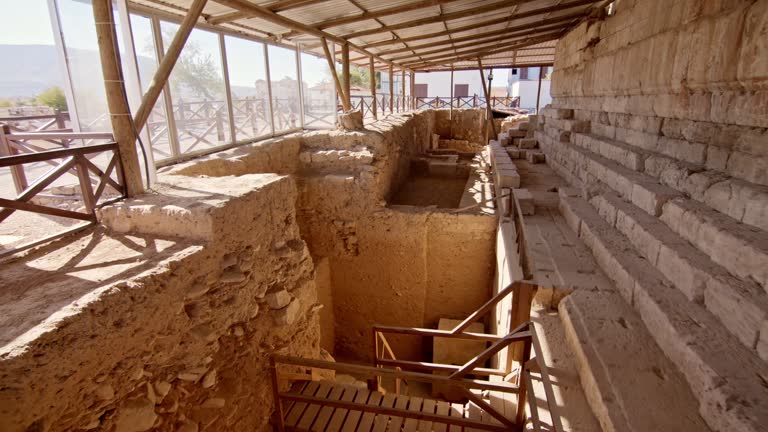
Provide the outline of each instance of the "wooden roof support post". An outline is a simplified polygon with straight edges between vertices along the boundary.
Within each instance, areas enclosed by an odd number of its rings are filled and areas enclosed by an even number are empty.
[[[345,112],[346,111],[351,109],[351,93],[350,70],[349,43],[343,43],[342,46],[342,82],[344,90],[344,96],[346,99],[347,108],[345,108]]]
[[[454,98],[454,73],[453,64],[451,64],[450,87],[450,97],[449,101],[450,103],[449,120],[450,126],[450,139],[453,139],[453,120]]]
[[[406,75],[406,70],[404,69],[402,70],[401,95],[402,102],[401,107],[403,111],[405,111],[406,95],[406,85],[405,81]]]
[[[136,129],[140,131],[144,126],[159,96],[163,89],[190,34],[202,12],[207,0],[194,0],[173,39],[171,43],[168,47],[142,100],[141,106],[138,109],[134,118]]]
[[[539,76],[537,93],[536,114],[538,115],[540,111],[540,100],[541,92],[542,78],[544,71],[544,67],[540,65],[539,70]]]
[[[491,104],[490,91],[487,84],[485,80],[485,75],[483,69],[482,63],[480,57],[477,60],[481,76],[481,80],[486,100],[487,121],[490,126],[491,138],[496,139],[496,135],[495,126],[493,120],[493,116]],[[487,143],[487,137],[489,130],[487,124],[486,129],[486,145]]]
[[[119,52],[117,43],[112,2],[111,0],[94,0],[92,4],[101,62],[103,78],[112,128],[114,137],[118,145],[123,174],[124,183],[126,187],[126,195],[131,198],[144,192],[142,177],[136,146],[137,135],[136,130],[133,126],[126,93],[121,71]]]
[[[411,71],[410,87],[411,105],[411,110],[415,110],[416,109],[416,105],[415,82],[416,72],[412,70]]]
[[[390,64],[389,67],[389,107],[390,113],[394,113],[394,68],[392,64]]]
[[[373,100],[371,108],[374,119],[378,119],[377,112],[376,84],[376,80],[374,60],[373,56],[369,56],[369,65],[370,85],[370,89]]]
[[[333,78],[337,94],[338,94],[342,104],[342,107],[345,112],[350,110],[350,107],[337,73],[334,61],[328,48],[327,42],[325,38],[321,38],[321,42],[326,59],[327,60],[330,72]]]

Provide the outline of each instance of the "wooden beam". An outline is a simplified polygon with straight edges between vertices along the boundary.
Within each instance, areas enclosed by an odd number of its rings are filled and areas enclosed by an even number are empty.
[[[136,130],[141,131],[145,124],[175,65],[188,37],[195,25],[202,12],[207,0],[194,0],[187,14],[181,24],[161,61],[136,113],[134,120]]]
[[[392,64],[389,65],[389,66],[389,102],[390,108],[389,106],[390,113],[394,113],[394,69]]]
[[[428,24],[458,19],[489,12],[503,12],[503,10],[537,0],[505,0],[483,5],[483,6],[441,15],[413,20],[386,26],[379,28],[361,31],[342,36],[345,38],[357,38],[385,32],[389,32],[408,28],[412,28]]]
[[[455,57],[445,58],[446,56],[439,57],[444,59],[437,61],[426,62],[418,64],[410,64],[409,66],[414,69],[420,69],[441,64],[464,61],[474,58],[497,54],[513,49],[517,49],[557,39],[562,36],[563,32],[554,32],[554,33],[543,35],[537,38],[516,41],[516,42],[496,48],[473,53],[469,52]]]
[[[416,109],[416,105],[415,84],[415,71],[411,70],[410,75],[411,76],[410,83],[411,106],[411,110],[415,110]]]
[[[401,95],[402,101],[401,108],[404,112],[405,110],[406,96],[406,79],[405,81],[406,75],[406,70],[404,69],[402,70]]]
[[[275,3],[266,7],[270,11],[277,13],[301,7],[320,3],[328,0],[287,0]],[[251,13],[250,13],[237,10],[235,11],[213,16],[207,17],[206,21],[211,24],[221,24],[231,22],[240,19],[245,19],[253,17],[255,16]]]
[[[409,37],[402,37],[398,40],[392,39],[369,43],[364,46],[367,48],[371,48],[414,41],[430,39],[458,34],[465,31],[469,31],[501,24],[508,23],[514,20],[555,12],[594,3],[596,0],[576,0],[570,2],[513,14],[504,17],[467,25],[448,30],[415,36]],[[586,16],[586,12],[582,12],[581,16]]]
[[[386,64],[392,63],[361,47],[351,43],[346,39],[317,29],[305,24],[298,22],[277,14],[264,7],[259,6],[246,0],[212,0],[218,3],[232,8],[251,13],[256,17],[263,19],[286,28],[319,38],[324,38],[339,44],[349,44],[350,48],[364,55],[372,55],[379,61]]]
[[[123,79],[114,21],[113,5],[111,0],[93,0],[92,5],[105,89],[107,101],[114,138],[118,145],[123,175],[123,181],[126,188],[126,196],[132,197],[145,192],[136,145],[138,127],[134,129]],[[90,185],[87,172],[82,172],[85,168],[81,165],[78,169],[78,173],[81,178],[81,187],[84,187],[83,178]],[[88,201],[92,196],[86,197],[86,191],[83,191],[84,202],[91,206],[88,211],[92,211],[92,203]]]
[[[403,52],[415,51],[445,45],[450,45],[463,42],[472,41],[479,43],[480,39],[497,36],[506,35],[523,31],[541,31],[540,28],[551,24],[567,22],[583,17],[583,13],[578,13],[540,21],[535,23],[528,24],[477,34],[462,37],[446,39],[419,45],[412,45],[406,48],[399,48],[390,50],[380,51],[377,54],[381,56],[386,56]],[[451,48],[458,49],[456,45]]]
[[[326,38],[321,38],[322,47],[329,67],[330,72],[334,80],[335,87],[338,94],[342,103],[342,107],[345,112],[350,110],[350,107],[337,73],[335,63],[328,48]]]
[[[529,67],[537,67],[541,66],[548,67],[553,66],[553,62],[535,63],[526,64],[524,63],[513,63],[494,63],[492,67],[497,68]],[[447,72],[451,71],[451,67],[446,67],[444,68],[419,69],[415,69],[422,73]],[[459,71],[476,70],[478,66],[474,65],[470,66],[455,67],[454,65],[453,71]]]
[[[405,64],[410,63],[405,60],[417,57],[421,60],[425,60],[428,56],[435,54],[448,53],[456,54],[456,51],[468,48],[474,50],[485,48],[487,44],[493,44],[497,46],[500,43],[510,42],[510,39],[518,39],[522,37],[533,37],[538,34],[567,29],[570,25],[561,25],[544,26],[530,31],[515,32],[506,34],[489,39],[472,41],[467,43],[454,45],[453,46],[424,51],[418,51],[414,54],[410,54],[392,58],[391,60]]]
[[[422,0],[371,12],[367,11],[359,15],[349,16],[333,19],[314,24],[314,27],[322,30],[333,27],[388,16],[412,11],[458,1],[459,0]]]
[[[351,88],[350,73],[349,50],[349,43],[342,44],[342,83],[344,90],[344,95],[346,99],[347,103],[348,109],[351,109]]]
[[[371,94],[373,98],[372,106],[371,107],[374,119],[378,119],[377,110],[376,87],[376,80],[374,60],[372,56],[369,59],[370,88]]]
[[[492,138],[496,140],[496,135],[495,126],[493,122],[493,117],[492,113],[490,91],[489,87],[490,83],[489,81],[488,86],[485,81],[485,76],[481,59],[478,57],[477,61],[481,77],[481,81],[483,84],[483,89],[486,99],[486,103],[487,123],[490,124],[490,128],[492,132]],[[488,125],[486,125],[486,137],[488,133]],[[487,145],[487,138],[485,143]]]
[[[453,65],[451,65],[450,80],[450,109],[449,113],[450,129],[450,139],[453,139],[453,114],[454,106],[453,108],[454,102],[454,72]]]

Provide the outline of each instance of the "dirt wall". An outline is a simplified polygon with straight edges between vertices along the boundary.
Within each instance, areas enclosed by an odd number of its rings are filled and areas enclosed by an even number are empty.
[[[103,210],[102,221],[126,235],[104,229],[75,240],[68,239],[13,263],[4,264],[0,272],[4,312],[2,332],[16,331],[0,353],[0,431],[114,430],[118,432],[150,430],[268,430],[272,403],[267,357],[272,353],[319,357],[319,320],[312,260],[301,238],[295,216],[296,186],[291,178],[277,175],[247,175],[240,177],[199,178],[162,176],[156,191]],[[41,306],[55,305],[55,311],[40,319],[22,321],[35,298],[43,295]],[[23,333],[18,333],[21,321],[27,323]]]
[[[484,136],[486,117],[486,113],[485,109],[454,109],[451,114],[451,110],[441,109],[435,111],[435,133],[439,134],[442,138],[449,139],[466,140],[473,143],[484,144]]]

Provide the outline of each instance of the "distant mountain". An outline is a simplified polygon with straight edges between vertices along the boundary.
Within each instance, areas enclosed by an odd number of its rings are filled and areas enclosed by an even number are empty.
[[[63,81],[56,54],[55,46],[50,45],[0,45],[0,58],[6,59],[4,66],[0,70],[0,97],[23,97],[34,96],[50,86],[62,86]]]

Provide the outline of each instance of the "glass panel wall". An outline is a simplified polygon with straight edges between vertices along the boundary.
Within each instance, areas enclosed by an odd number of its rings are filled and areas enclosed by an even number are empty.
[[[228,110],[226,99],[221,55],[218,34],[195,28],[190,34],[171,74],[169,82],[172,99],[174,121],[181,154],[220,146],[231,142]],[[161,29],[164,48],[166,51],[179,27],[177,24],[161,21]]]
[[[130,14],[131,29],[135,51],[140,85],[142,94],[148,89],[158,65],[157,55],[151,19],[142,15]],[[162,160],[172,157],[172,134],[167,121],[164,100],[165,96],[162,92],[148,118],[145,129],[149,138],[155,160]],[[139,107],[131,107],[134,111]],[[129,60],[124,58],[124,62]]]
[[[308,129],[324,129],[331,128],[335,125],[336,103],[335,85],[326,59],[309,53],[302,52],[300,57],[302,77],[302,85],[304,101],[304,127]]]
[[[236,141],[270,135],[272,133],[271,126],[271,115],[269,105],[269,94],[264,49],[264,45],[258,42],[230,36],[225,36],[225,44],[227,55],[227,61],[233,108],[233,116],[235,125]]]
[[[281,47],[269,45],[268,50],[269,67],[272,96],[272,104],[275,134],[281,132],[301,127],[300,120],[300,103],[298,79],[298,72],[296,58],[296,51]]]
[[[109,119],[104,85],[101,79],[102,72],[92,7],[90,3],[77,0],[57,0],[58,14],[72,87],[80,129],[84,131],[99,131],[110,130],[111,125]]]

